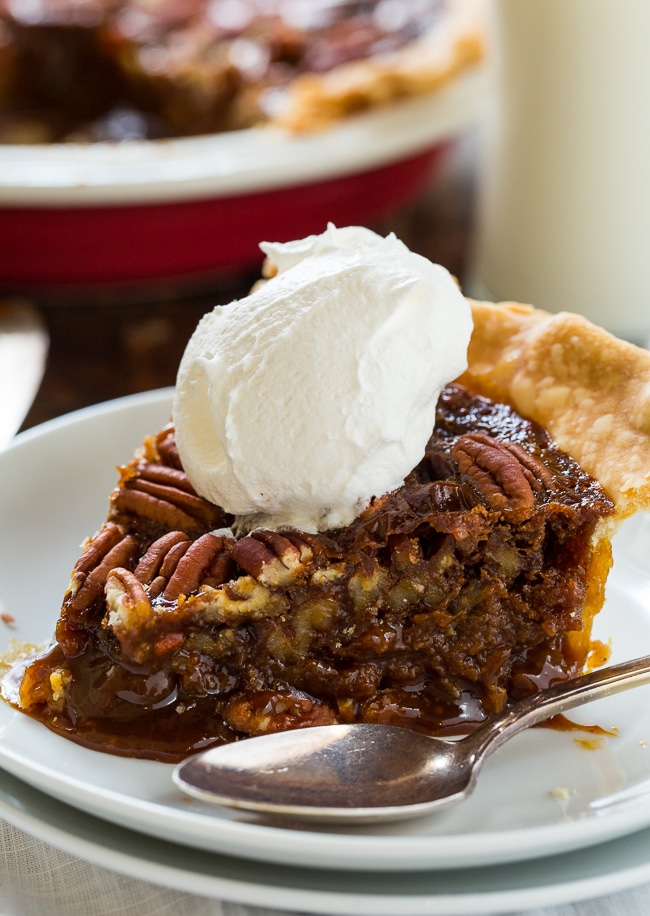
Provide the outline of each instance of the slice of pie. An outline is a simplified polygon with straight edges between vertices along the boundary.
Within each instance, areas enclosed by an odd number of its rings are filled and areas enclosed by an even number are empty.
[[[197,135],[276,122],[293,130],[312,129],[362,109],[434,90],[483,56],[482,0],[304,0],[132,0],[40,0],[35,4],[0,0],[0,135],[4,142],[51,142],[61,140],[117,140],[144,137]]]
[[[339,722],[386,722],[437,734],[463,733],[519,698],[581,671],[590,657],[592,620],[601,607],[611,559],[611,536],[623,518],[650,505],[650,353],[620,341],[575,315],[551,315],[519,305],[473,303],[475,325],[466,375],[442,392],[435,429],[423,459],[396,491],[377,497],[349,526],[314,535],[288,528],[233,537],[228,514],[196,495],[182,468],[171,425],[147,439],[133,460],[122,469],[106,522],[85,544],[64,599],[54,641],[43,654],[11,672],[17,706],[58,733],[100,751],[172,761],[211,745],[284,729]]]

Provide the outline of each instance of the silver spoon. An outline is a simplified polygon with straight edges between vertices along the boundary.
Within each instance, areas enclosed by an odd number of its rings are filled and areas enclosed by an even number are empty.
[[[184,792],[206,801],[271,816],[334,823],[364,823],[400,820],[428,814],[463,800],[473,791],[481,765],[487,757],[514,735],[560,712],[650,681],[650,655],[563,682],[518,703],[459,740],[433,738],[408,729],[380,724],[357,724],[311,727],[249,739],[207,750],[177,765],[172,779]]]

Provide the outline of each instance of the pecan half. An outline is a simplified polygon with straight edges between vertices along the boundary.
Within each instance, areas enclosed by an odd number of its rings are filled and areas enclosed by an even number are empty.
[[[183,626],[187,615],[183,607],[163,608],[154,606],[144,586],[134,573],[122,568],[116,568],[109,573],[105,587],[105,594],[107,611],[102,622],[103,627],[111,630],[118,641],[125,656],[138,664],[143,664],[152,656],[158,657],[172,653],[182,646],[185,641]]]
[[[180,529],[190,534],[226,526],[228,520],[223,510],[197,495],[184,472],[178,469],[154,463],[142,463],[125,470],[119,487],[112,495],[112,512],[119,518],[121,514],[133,515],[171,529]]]
[[[87,538],[83,545],[83,553],[74,566],[71,578],[70,591],[75,593],[88,572],[96,566],[104,555],[122,539],[124,535],[119,526],[111,522],[106,522],[93,537]]]
[[[461,436],[454,444],[451,450],[452,457],[456,460],[460,472],[467,477],[491,508],[499,510],[512,521],[523,521],[532,515],[536,502],[536,495],[541,493],[544,486],[552,490],[554,486],[554,479],[550,471],[518,444],[502,442],[482,433],[473,433]]]
[[[175,430],[172,423],[169,423],[158,432],[144,439],[141,447],[136,453],[138,460],[144,462],[151,462],[168,466],[183,471],[175,439]]]
[[[263,529],[257,529],[235,543],[232,553],[233,558],[239,566],[264,585],[277,586],[286,585],[298,578],[313,557],[312,548],[307,542],[292,532],[279,532]]]
[[[163,536],[152,543],[138,564],[134,572],[135,576],[141,583],[150,585],[149,592],[149,597],[156,597],[164,588],[169,577],[174,571],[181,557],[187,550],[193,541],[183,532],[173,531]]]
[[[231,546],[234,540],[225,536],[207,533],[193,542],[180,559],[163,592],[163,600],[174,601],[182,595],[189,595],[195,591],[203,584],[217,586],[230,579],[233,566],[231,559]]]
[[[107,577],[105,587],[107,614],[104,620],[104,626],[111,627],[118,637],[125,635],[130,639],[141,633],[153,620],[154,615],[151,603],[142,584],[135,575],[128,570],[119,567],[110,571]]]
[[[182,470],[182,466],[175,438],[175,430],[171,424],[164,428],[154,437],[155,447],[158,454],[163,464]]]
[[[84,553],[73,569],[66,604],[66,616],[73,619],[87,608],[101,593],[104,587],[108,573],[116,566],[128,566],[136,556],[138,547],[136,539],[130,535],[124,535],[119,527],[111,522],[107,522],[95,537],[86,542]]]

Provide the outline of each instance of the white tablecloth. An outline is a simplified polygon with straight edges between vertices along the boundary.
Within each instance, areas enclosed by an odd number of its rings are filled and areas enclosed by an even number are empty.
[[[286,916],[286,911],[269,910],[195,896],[124,876],[78,859],[38,840],[0,820],[0,916]],[[638,888],[604,898],[567,905],[526,911],[528,916],[650,916],[650,883]]]

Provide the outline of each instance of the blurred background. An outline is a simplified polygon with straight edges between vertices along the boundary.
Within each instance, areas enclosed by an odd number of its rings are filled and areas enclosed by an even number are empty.
[[[261,269],[260,240],[282,241],[324,231],[327,223],[367,225],[381,233],[395,231],[411,248],[445,265],[458,276],[464,272],[474,179],[472,137],[485,98],[485,0],[365,0],[250,0],[244,4],[223,0],[130,0],[45,0],[38,4],[6,1],[0,5],[0,286],[5,301],[4,369],[4,398],[18,395],[10,366],[41,358],[44,330],[50,341],[42,384],[23,425],[27,427],[87,405],[173,383],[184,345],[204,311],[246,294]],[[42,323],[40,344],[27,342],[39,315]],[[25,356],[7,356],[9,344],[23,344]]]
[[[44,0],[40,4],[0,1],[0,286],[5,332],[0,338],[0,396],[16,394],[9,346],[40,328],[40,340],[17,365],[42,359],[44,334],[50,340],[42,381],[23,423],[23,429],[89,404],[172,384],[185,344],[204,311],[246,294],[261,270],[260,240],[288,240],[324,230],[327,223],[366,225],[383,234],[393,231],[412,249],[450,269],[471,296],[525,301],[550,310],[571,309],[643,345],[650,335],[648,308],[639,276],[648,239],[650,134],[646,97],[650,65],[643,42],[650,26],[650,8],[644,0],[453,0],[313,0],[149,2],[142,0]]]

